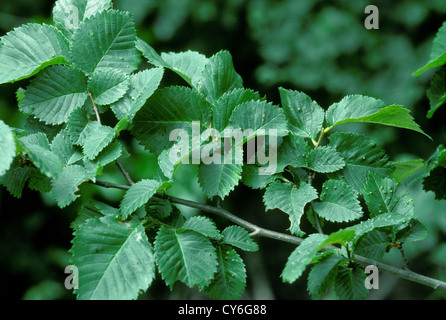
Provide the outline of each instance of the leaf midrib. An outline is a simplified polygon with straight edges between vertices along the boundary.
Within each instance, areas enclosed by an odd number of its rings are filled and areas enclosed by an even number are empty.
[[[142,223],[143,222],[139,222],[128,235],[125,240],[116,252],[116,253],[112,255],[112,257],[107,265],[107,266],[102,274],[95,287],[95,288],[91,294],[90,299],[94,299],[93,298],[97,291],[100,286],[106,277],[104,276],[106,275],[108,270],[110,270],[111,265],[115,260],[118,255],[125,246],[134,232],[136,232],[138,228]],[[127,286],[127,281],[124,281],[124,285]]]

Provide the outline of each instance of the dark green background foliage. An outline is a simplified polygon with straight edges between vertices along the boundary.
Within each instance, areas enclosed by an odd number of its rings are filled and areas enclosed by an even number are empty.
[[[278,86],[305,92],[325,109],[349,94],[362,94],[383,100],[387,105],[400,104],[410,109],[415,120],[433,141],[416,132],[363,124],[345,124],[350,131],[367,134],[384,148],[391,161],[429,159],[439,144],[446,144],[445,107],[439,108],[431,118],[426,117],[430,103],[426,93],[433,72],[429,71],[416,78],[411,74],[427,62],[435,34],[442,24],[446,8],[443,0],[421,1],[375,1],[380,11],[380,30],[365,30],[363,23],[365,18],[364,9],[368,2],[340,0],[329,4],[325,1],[224,0],[115,0],[115,9],[128,10],[134,14],[139,37],[147,42],[158,52],[197,50],[209,57],[222,49],[231,52],[235,68],[244,80],[244,86],[258,91],[272,102],[280,103]],[[21,199],[15,199],[3,187],[0,191],[0,272],[3,276],[2,291],[13,299],[73,299],[74,295],[63,288],[64,269],[69,263],[72,235],[70,225],[76,216],[80,205],[76,202],[68,208],[60,210],[51,198],[25,188]],[[446,280],[446,201],[434,199],[435,193],[423,191],[423,183],[419,180],[408,186],[415,203],[415,216],[429,229],[430,237],[426,240],[409,244],[404,248],[412,270],[439,279]],[[247,266],[247,288],[242,298],[267,299],[308,299],[306,273],[292,286],[281,281],[280,274],[294,246],[265,239],[256,239],[262,250],[241,254]],[[245,219],[273,230],[285,231],[290,225],[285,215],[270,211],[266,215],[262,199],[264,192],[240,185],[224,201],[224,207]],[[0,9],[0,35],[29,22],[51,23],[52,1],[17,0],[3,3]],[[380,289],[371,293],[370,299],[424,299],[444,297],[428,288],[381,273]],[[153,177],[156,173],[156,159],[146,154],[130,136],[123,133],[122,139],[132,157],[125,160],[127,169],[136,181]],[[0,118],[11,127],[24,127],[25,116],[18,112],[15,91],[26,84],[20,82],[0,86]],[[171,194],[204,203],[205,198],[191,166],[183,166],[174,181]],[[158,276],[147,292],[139,298],[208,298],[204,294],[177,283],[172,294]],[[93,198],[118,205],[124,193],[120,190],[102,189],[84,183],[80,191],[84,199]],[[110,169],[104,172],[103,180],[125,182],[118,170]],[[402,265],[400,252],[391,250],[384,260],[394,265]],[[173,73],[165,73],[162,85],[183,84]],[[432,157],[431,169],[445,172]],[[223,229],[229,222],[215,217],[215,222]],[[437,180],[424,182],[427,187],[435,185]],[[198,211],[187,209],[186,216]]]

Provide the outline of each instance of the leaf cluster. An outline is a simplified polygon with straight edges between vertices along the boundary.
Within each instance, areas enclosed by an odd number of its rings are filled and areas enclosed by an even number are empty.
[[[300,277],[307,266],[312,265],[308,281],[308,292],[315,298],[321,297],[332,285],[339,298],[351,299],[364,298],[367,292],[362,285],[365,275],[350,259],[355,253],[376,259],[381,258],[390,247],[401,248],[405,242],[422,240],[427,236],[426,229],[414,218],[414,202],[393,177],[398,166],[391,162],[383,149],[365,135],[339,131],[343,124],[355,122],[397,127],[425,134],[404,107],[385,103],[372,97],[351,95],[325,109],[303,92],[279,88],[281,105],[274,105],[259,93],[243,86],[243,80],[236,71],[230,53],[224,50],[209,57],[194,51],[158,54],[148,43],[138,38],[131,13],[114,10],[109,0],[58,0],[53,10],[54,26],[33,23],[18,27],[1,38],[0,61],[5,67],[0,70],[0,84],[32,78],[27,86],[16,93],[19,110],[29,116],[23,129],[11,128],[0,120],[0,181],[15,197],[20,197],[24,187],[51,194],[61,209],[79,199],[79,188],[85,183],[95,183],[108,167],[128,154],[119,138],[122,131],[127,131],[149,152],[157,157],[158,177],[129,183],[118,207],[96,201],[84,203],[73,225],[72,262],[79,268],[79,288],[76,292],[78,299],[136,299],[141,291],[147,290],[158,272],[170,289],[178,280],[190,287],[196,286],[214,299],[235,299],[241,296],[246,286],[246,268],[238,250],[251,252],[260,249],[245,228],[233,225],[220,230],[208,216],[187,217],[165,196],[179,166],[188,163],[197,167],[197,177],[206,197],[223,199],[241,183],[264,192],[263,200],[266,210],[278,209],[289,217],[291,234],[306,238],[290,255],[282,273],[284,282],[293,282]],[[184,86],[160,87],[165,72],[173,72],[184,80]],[[68,6],[79,7],[79,25],[74,29],[67,28]],[[201,133],[198,141],[170,138],[173,131],[190,134],[198,129]],[[322,227],[329,224],[340,229],[329,235],[321,233]],[[444,169],[444,151],[440,150],[434,164]],[[315,228],[303,231],[302,219],[307,219]],[[238,131],[244,133],[240,139],[224,133]],[[147,69],[140,67],[143,58],[152,66]],[[323,182],[317,187],[313,182],[316,178]],[[172,162],[172,154],[179,154],[177,160]]]
[[[445,21],[438,31],[433,42],[429,60],[425,65],[413,73],[416,78],[428,70],[433,69],[435,70],[432,76],[429,87],[426,93],[430,104],[430,108],[426,116],[428,119],[432,118],[437,110],[446,103],[446,23]],[[446,152],[443,145],[439,145],[437,149],[427,161],[423,172],[424,176],[423,182],[424,190],[435,192],[435,199],[441,200],[446,198]]]

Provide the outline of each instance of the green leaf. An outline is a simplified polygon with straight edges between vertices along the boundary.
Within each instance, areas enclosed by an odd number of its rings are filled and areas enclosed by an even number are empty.
[[[173,130],[178,129],[190,130],[192,126],[192,121],[199,121],[201,126],[209,126],[211,114],[210,108],[203,96],[189,88],[176,86],[161,89],[156,91],[136,115],[133,121],[133,127],[132,132],[144,147],[157,154],[159,154],[174,143],[169,141],[169,136]]]
[[[69,51],[68,42],[61,32],[54,27],[49,25],[32,23],[21,26],[8,33],[0,39],[1,46],[0,49],[0,61],[2,61],[2,67],[0,70],[0,84],[5,83],[18,81],[33,76],[48,66],[56,64],[68,64],[67,59],[69,56]]]
[[[285,167],[290,165],[296,168],[307,168],[320,173],[328,173],[337,171],[341,169],[345,166],[345,162],[339,153],[333,148],[329,146],[325,146],[312,149],[310,147],[303,137],[293,135],[289,135],[283,139],[283,141],[278,150],[278,172],[282,171]]]
[[[296,184],[305,183],[303,182],[307,183],[308,181],[309,176],[307,175],[309,174],[308,171],[302,168],[297,168],[291,167],[287,169],[287,173],[288,172],[292,175],[293,179]]]
[[[75,220],[71,223],[70,227],[74,230],[78,229],[80,225],[81,225],[90,219],[95,218],[99,219],[104,216],[110,215],[116,217],[119,213],[119,209],[113,207],[109,205],[95,200],[90,201],[82,204],[81,208],[79,209],[78,214]]]
[[[241,180],[242,165],[238,164],[223,164],[225,163],[217,164],[214,163],[208,164],[201,163],[199,167],[198,172],[198,176],[199,182],[205,194],[210,198],[218,196],[223,199],[238,185],[240,178]]]
[[[115,140],[115,141],[110,144],[101,151],[98,155],[93,162],[96,163],[100,164],[101,166],[105,166],[110,163],[111,163],[119,158],[123,155],[125,149],[124,148],[120,142]],[[86,161],[85,158],[84,161]]]
[[[417,77],[421,75],[425,71],[429,69],[441,66],[446,64],[446,23],[445,21],[438,31],[434,40],[433,43],[429,61],[422,67],[413,73],[413,76]]]
[[[423,183],[423,189],[426,191],[433,191],[435,194],[435,199],[439,200],[444,199],[446,199],[446,179],[444,178],[446,175],[446,168],[444,167],[437,167],[431,171],[428,177],[424,178]]]
[[[334,282],[334,290],[336,294],[340,299],[345,300],[358,300],[365,299],[369,292],[364,284],[366,279],[365,272],[360,268],[351,268],[343,266],[339,266],[336,278]]]
[[[278,172],[282,171],[285,167],[290,165],[297,168],[303,168],[307,167],[307,156],[312,150],[304,138],[299,136],[293,135],[289,135],[283,138],[282,144],[279,146],[278,153],[278,160],[277,158],[278,166]]]
[[[239,226],[230,226],[226,228],[222,231],[223,243],[229,244],[229,245],[237,247],[245,251],[252,251],[250,252],[258,251],[259,248],[257,243],[252,239],[247,230]]]
[[[343,123],[356,122],[364,122],[385,125],[412,130],[423,134],[427,137],[432,140],[432,138],[426,134],[420,129],[419,125],[415,123],[413,117],[409,113],[411,112],[400,105],[392,105],[383,108],[377,112],[373,114],[359,118],[352,118],[341,121],[334,125],[338,125]]]
[[[129,122],[127,118],[124,118],[120,120],[114,127],[115,136],[119,136],[120,133],[128,128],[129,124]]]
[[[349,242],[353,240],[355,236],[355,231],[350,229],[341,229],[341,230],[331,233],[326,240],[323,241],[318,248],[318,250],[319,250],[326,246],[334,244],[340,244],[344,246]]]
[[[117,216],[115,215],[119,214],[119,209],[113,207],[105,203],[94,200],[92,200],[90,204],[93,207],[97,210],[103,215],[112,215]]]
[[[412,181],[423,172],[423,174],[426,170],[426,165],[423,159],[415,159],[413,160],[401,161],[393,162],[393,166],[395,167],[395,171],[392,173],[391,178],[395,179],[396,181],[401,182],[407,179],[408,180]],[[411,180],[407,178],[412,177]]]
[[[163,220],[169,217],[172,213],[174,208],[171,202],[167,199],[155,198],[151,198],[147,204],[146,207],[147,213],[153,218]],[[195,219],[191,221],[191,222],[195,220]]]
[[[161,57],[151,46],[141,39],[137,37],[136,43],[136,47],[141,54],[148,60],[148,62],[157,67],[168,68],[170,67],[167,64]]]
[[[91,136],[94,131],[101,130],[99,129],[103,126],[97,121],[93,121],[91,122],[87,122],[85,126],[82,129],[82,130],[79,135],[78,139],[74,144],[81,146],[83,146],[87,139]]]
[[[364,199],[370,212],[371,217],[373,217],[383,213],[392,212],[410,217],[414,215],[415,210],[413,201],[408,193],[404,193],[399,189],[396,181],[389,178],[384,178],[377,176],[372,173],[369,173],[364,186]]]
[[[94,99],[96,104],[101,105],[108,105],[113,103],[120,99],[127,92],[129,85],[129,79],[127,75],[120,71],[115,69],[105,69],[100,69],[94,72],[88,83],[88,88],[92,95]]]
[[[11,129],[0,119],[0,151],[1,149],[0,156],[0,177],[9,169],[16,154],[16,147],[14,137]]]
[[[419,241],[427,239],[429,236],[429,232],[418,220],[412,219],[408,226],[401,230],[396,234],[396,237],[397,241],[404,243],[409,242]]]
[[[341,256],[336,254],[332,254],[325,256],[316,264],[312,267],[310,272],[308,276],[308,282],[307,289],[313,299],[318,299],[322,297],[326,292],[332,284],[337,274],[337,266],[345,259]]]
[[[155,261],[152,247],[148,241],[144,228],[141,222],[134,220],[127,222],[122,222],[110,215],[97,219],[90,219],[80,225],[74,234],[73,246],[70,251],[73,255],[72,260],[73,264],[79,268],[79,286],[77,298],[81,300],[122,300],[137,299],[141,289],[145,292],[155,277]]]
[[[72,112],[67,121],[67,130],[71,140],[75,145],[81,145],[80,140],[82,133],[85,129],[89,122],[89,115],[85,107],[76,109]]]
[[[19,137],[19,142],[27,152],[30,158],[36,166],[42,173],[51,178],[56,178],[62,171],[63,167],[63,163],[61,159],[51,150],[50,145],[46,136],[42,133],[38,133],[36,134],[30,135],[20,138]]]
[[[303,241],[291,254],[288,258],[285,267],[282,272],[281,276],[284,282],[292,283],[296,281],[302,274],[307,266],[317,254],[317,249],[322,242],[328,237],[322,234],[312,234],[303,240]]]
[[[75,149],[73,145],[70,137],[67,130],[61,130],[54,138],[51,144],[51,150],[61,159],[64,166],[68,166],[74,164],[83,158],[82,153]]]
[[[158,231],[155,241],[155,251],[157,264],[162,277],[168,286],[173,287],[174,283],[178,280],[184,283],[190,287],[197,285],[202,289],[210,284],[217,269],[218,262],[215,249],[210,241],[202,235],[193,231],[183,231],[167,228],[163,226]]]
[[[376,229],[376,228],[387,227],[391,226],[404,224],[408,223],[411,218],[405,215],[394,213],[384,213],[375,217],[374,217],[355,225],[350,228],[355,230],[357,237],[361,236],[366,233]]]
[[[243,165],[242,178],[242,182],[247,186],[253,189],[263,189],[267,187],[270,183],[279,178],[279,175],[266,175],[260,174],[261,168],[254,165],[248,165]]]
[[[446,149],[443,144],[439,144],[435,151],[429,158],[426,162],[427,168],[429,172],[430,172],[437,167],[445,167],[446,169]]]
[[[95,159],[104,148],[108,146],[113,140],[115,136],[115,132],[113,128],[99,124],[99,122],[90,122],[85,128],[81,135],[82,145],[84,154],[87,158],[91,160]]]
[[[42,173],[36,168],[31,172],[28,183],[28,187],[32,190],[37,191],[42,193],[46,193],[51,191],[51,179]]]
[[[125,219],[140,207],[147,203],[151,197],[155,194],[157,190],[161,185],[160,181],[152,180],[142,180],[132,185],[125,195],[121,202],[120,207],[121,218]]]
[[[140,62],[140,56],[138,51],[135,46],[136,38],[136,32],[133,18],[130,13],[120,11],[108,10],[95,14],[81,23],[73,36],[71,50],[71,57],[74,65],[90,75],[96,70],[107,68],[115,69],[127,74],[136,70]]]
[[[371,172],[379,176],[387,176],[391,174],[392,168],[388,160],[388,157],[383,149],[379,147],[369,138],[363,135],[351,133],[345,133],[337,132],[329,136],[330,146],[335,148],[341,155],[343,157],[346,164],[345,168],[338,172],[329,174],[330,178],[337,178],[343,180],[353,187],[356,192],[362,193],[363,191],[365,181],[369,172]]]
[[[316,189],[306,183],[301,183],[299,188],[294,187],[288,183],[274,182],[268,186],[264,195],[263,200],[266,210],[270,210],[276,208],[288,214],[291,223],[290,228],[291,233],[298,235],[302,233],[300,226],[300,222],[301,218],[304,213],[304,209],[306,204],[318,198]]]
[[[295,134],[307,138],[316,139],[317,134],[321,131],[325,117],[325,113],[323,109],[307,95],[301,92],[279,88],[279,91],[283,109],[290,124],[290,131]]]
[[[369,258],[369,259],[380,260],[386,252],[387,246],[391,241],[387,233],[379,230],[373,230],[366,233],[359,238],[356,242],[354,248],[356,254]]]
[[[184,51],[186,52],[174,53],[162,53],[161,57],[166,67],[173,71],[183,78],[189,85],[194,86],[196,79],[201,73],[208,60],[204,55],[194,51]]]
[[[17,89],[16,94],[16,98],[19,105],[25,96],[25,90],[21,87]]]
[[[166,225],[170,226],[173,228],[181,228],[185,222],[186,221],[185,217],[182,213],[176,206],[172,206],[172,211],[169,215],[169,216],[164,218],[163,221],[164,223],[165,221]]]
[[[237,88],[223,94],[212,106],[213,118],[213,127],[220,131],[224,130],[229,124],[229,120],[234,109],[239,105],[245,102],[253,100],[260,100],[260,96],[256,91],[245,89]]]
[[[39,120],[32,116],[27,116],[25,121],[24,128],[27,134],[42,133],[44,133],[47,137],[50,140],[54,139],[55,136],[63,129],[63,125],[57,125],[55,126],[47,125]],[[24,91],[25,93],[25,89],[20,89]]]
[[[209,61],[206,56],[197,52],[188,50],[188,51],[177,53],[172,52],[159,54],[148,44],[142,40],[138,38],[136,44],[137,48],[150,63],[157,67],[167,68],[178,74],[181,77],[191,86],[198,91],[199,89],[197,82],[204,69],[205,66]]]
[[[442,67],[436,71],[432,77],[429,89],[425,92],[428,98],[430,103],[430,109],[427,114],[428,119],[432,118],[437,109],[446,103],[446,67]]]
[[[324,147],[319,147],[313,150],[307,154],[307,167],[313,171],[323,173],[329,173],[337,171],[345,167],[345,162],[341,155],[332,147],[328,146],[322,146]]]
[[[346,222],[355,220],[362,217],[363,213],[357,195],[351,187],[344,182],[336,180],[328,180],[323,184],[322,191],[320,198],[321,202],[317,202],[313,203],[313,207],[320,217],[333,222]]]
[[[80,190],[78,188],[84,181],[88,179],[88,174],[84,167],[77,165],[72,166],[64,167],[60,175],[53,181],[52,186],[52,194],[57,203],[60,208],[64,208],[69,205],[73,202],[80,196],[75,193]]]
[[[71,37],[82,21],[97,13],[111,8],[111,0],[57,0],[53,9],[53,19],[58,29],[62,31],[67,37]]]
[[[220,51],[209,59],[201,72],[200,76],[196,78],[195,87],[197,88],[205,95],[209,102],[214,103],[226,92],[236,88],[243,88],[243,81],[239,74],[235,71],[231,55],[228,51]]]
[[[24,98],[21,101],[19,106],[21,111],[34,116],[47,124],[55,125],[67,122],[71,112],[84,104],[87,98],[86,85],[85,77],[81,71],[75,68],[68,66],[52,66],[41,73],[36,77],[26,89]]]
[[[340,124],[355,121],[350,121],[350,119],[358,119],[374,114],[378,112],[386,106],[383,101],[370,97],[359,95],[350,95],[345,97],[339,102],[331,105],[326,112],[326,120],[327,124],[330,128]]]
[[[341,102],[333,104],[326,112],[326,117],[329,128],[346,123],[357,122],[362,122],[378,124],[390,126],[412,130],[423,134],[432,140],[432,138],[427,135],[420,129],[419,125],[414,122],[409,110],[400,105],[393,105],[387,106],[380,100],[369,97],[357,95],[345,97]]]
[[[135,74],[132,74],[130,78],[130,90],[118,101],[110,106],[118,119],[127,118],[130,122],[135,115],[146,102],[149,97],[153,94],[158,87],[163,77],[163,69],[159,68],[155,68],[151,69],[147,69]]]
[[[27,180],[28,180],[30,176],[33,171],[33,168],[27,167],[18,167],[10,170],[0,177],[0,184],[4,186],[13,197],[17,198],[21,198],[23,189]]]
[[[244,133],[248,132],[250,133],[247,140],[257,135],[264,135],[283,136],[287,135],[287,122],[283,110],[272,104],[265,101],[248,101],[237,106],[232,113],[229,124],[233,129],[241,129]]]
[[[179,159],[174,163],[173,164],[170,155],[171,151],[176,148],[175,144],[174,146],[161,152],[157,159],[158,165],[163,175],[168,179],[172,179],[173,175],[174,175],[175,171],[181,163],[183,159],[183,158]],[[189,157],[189,152],[188,155]]]
[[[242,259],[234,249],[230,249],[226,247],[219,247],[217,250],[218,267],[215,276],[210,285],[205,288],[205,292],[214,299],[223,300],[235,300],[240,298],[246,286],[246,273],[245,266]]]
[[[206,217],[200,216],[194,216],[190,218],[183,224],[181,228],[185,230],[191,230],[199,233],[207,237],[215,239],[220,239],[223,237],[222,236],[216,227],[214,222],[210,219]]]

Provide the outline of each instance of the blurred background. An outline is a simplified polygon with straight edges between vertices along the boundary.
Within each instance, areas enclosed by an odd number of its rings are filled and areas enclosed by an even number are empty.
[[[272,102],[279,103],[278,86],[305,92],[326,109],[347,94],[362,94],[381,99],[388,104],[400,104],[410,109],[416,121],[426,133],[434,138],[433,143],[421,135],[410,131],[364,125],[346,125],[340,129],[368,134],[386,150],[392,160],[427,159],[440,143],[446,144],[445,108],[440,108],[431,120],[425,117],[430,105],[425,94],[432,72],[427,72],[417,79],[410,75],[428,60],[433,38],[446,17],[446,2],[442,0],[419,1],[413,0],[389,1],[369,1],[270,0],[116,0],[113,7],[134,13],[139,37],[148,42],[157,52],[195,50],[209,56],[223,49],[231,51],[235,67],[244,80],[245,86],[258,91]],[[80,207],[79,201],[64,210],[58,209],[51,197],[25,189],[21,199],[14,199],[4,188],[0,188],[0,272],[3,276],[1,295],[8,299],[74,299],[73,294],[64,288],[64,269],[69,263],[72,232],[70,225]],[[408,187],[415,201],[417,218],[431,231],[429,239],[405,247],[411,270],[446,281],[446,201],[435,200],[432,192],[424,192],[419,182]],[[309,299],[306,289],[306,274],[292,285],[281,283],[280,274],[293,246],[266,239],[256,239],[261,247],[260,252],[243,254],[248,274],[248,285],[243,299]],[[223,203],[224,207],[245,219],[267,228],[284,232],[289,224],[285,214],[273,211],[265,214],[261,192],[239,185]],[[0,0],[0,36],[22,24],[32,22],[51,24],[51,13],[54,2],[41,0]],[[371,292],[370,299],[433,299],[446,298],[445,294],[386,274],[380,274],[380,289]],[[131,157],[123,160],[134,179],[149,178],[155,174],[155,159],[146,153],[128,137],[124,136]],[[10,126],[23,128],[25,116],[17,112],[15,92],[19,87],[28,85],[26,81],[0,86],[0,118]],[[195,201],[206,201],[195,178],[193,166],[183,166],[177,175],[171,193]],[[178,283],[172,293],[159,278],[141,299],[204,299],[208,297]],[[84,199],[92,198],[117,205],[123,192],[85,185],[80,188]],[[379,10],[379,30],[367,30],[364,26],[365,6],[375,4]],[[125,184],[116,168],[106,168],[102,180]],[[400,252],[391,250],[384,261],[397,266],[402,264]],[[167,73],[164,82],[168,84],[176,81],[171,73]],[[229,223],[215,217],[216,224],[222,229]],[[193,210],[180,207],[186,215],[198,214]]]

